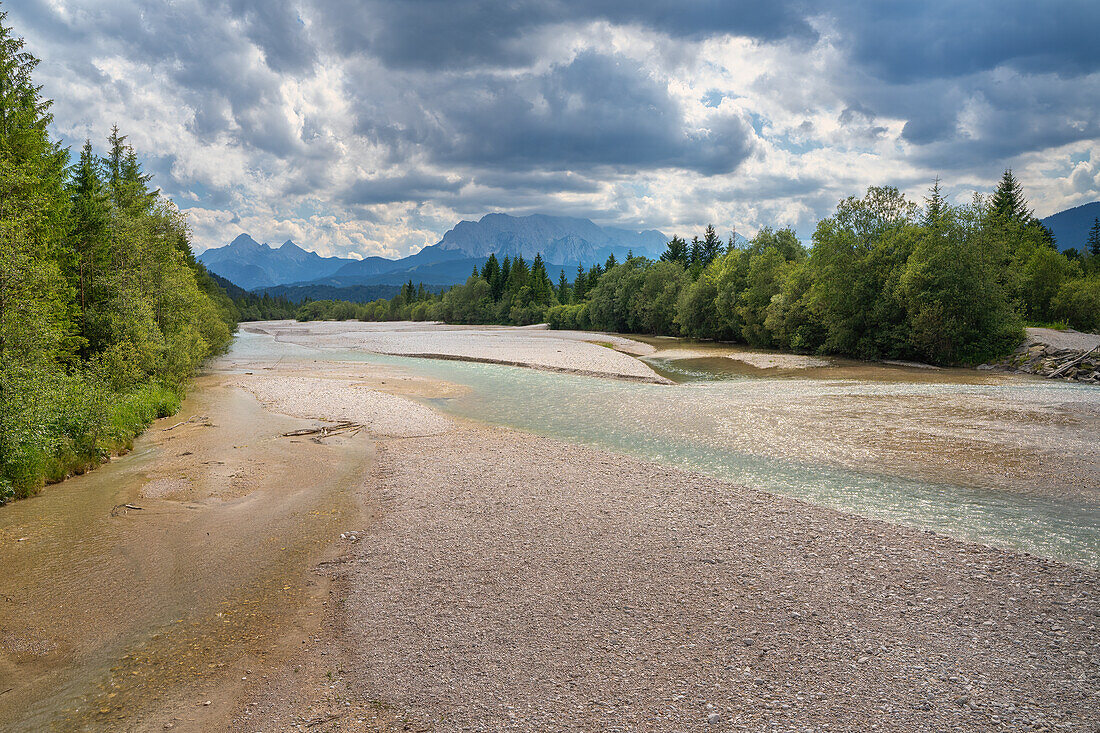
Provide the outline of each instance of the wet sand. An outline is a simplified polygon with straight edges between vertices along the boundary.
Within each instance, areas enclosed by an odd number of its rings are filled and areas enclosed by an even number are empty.
[[[266,411],[255,398],[215,375],[199,379],[180,414],[157,422],[136,443],[134,452],[90,473],[47,488],[41,495],[0,509],[0,545],[5,563],[0,578],[0,692],[0,730],[158,730],[177,718],[197,729],[219,727],[239,685],[315,624],[325,579],[312,576],[311,568],[326,557],[339,530],[360,515],[348,487],[357,485],[370,463],[372,448],[367,434],[342,436],[320,443],[280,436],[314,423]]]

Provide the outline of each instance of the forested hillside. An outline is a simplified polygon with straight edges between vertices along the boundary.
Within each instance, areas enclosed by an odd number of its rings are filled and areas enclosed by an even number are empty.
[[[298,318],[432,319],[460,323],[526,324],[546,320],[554,327],[672,335],[745,342],[754,346],[873,359],[918,359],[940,364],[978,363],[1007,353],[1021,341],[1024,323],[1063,325],[1092,332],[1100,328],[1100,253],[1058,253],[1048,232],[1033,216],[1013,175],[1007,170],[995,195],[956,207],[943,200],[937,181],[921,208],[891,187],[873,188],[863,197],[842,200],[833,216],[820,221],[808,250],[791,230],[764,229],[744,247],[720,241],[712,227],[689,243],[674,236],[658,261],[633,256],[578,272],[573,282],[551,283],[539,257],[530,268],[522,258],[497,263],[494,257],[465,283],[437,296],[408,285],[393,299],[351,308],[317,302],[299,311]]]
[[[152,188],[134,152],[116,128],[109,137],[102,159],[87,142],[75,160],[49,133],[50,105],[31,78],[36,62],[0,16],[0,502],[32,493],[44,483],[98,464],[110,452],[122,449],[154,418],[177,410],[183,383],[206,356],[228,346],[236,309],[192,255],[187,224],[175,206]]]

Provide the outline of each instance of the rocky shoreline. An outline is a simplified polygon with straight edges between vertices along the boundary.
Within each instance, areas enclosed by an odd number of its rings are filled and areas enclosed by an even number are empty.
[[[1070,332],[1059,333],[1046,329],[1028,329],[1028,338],[1010,355],[999,361],[981,365],[977,369],[1029,374],[1047,378],[1096,384],[1100,384],[1100,336]]]

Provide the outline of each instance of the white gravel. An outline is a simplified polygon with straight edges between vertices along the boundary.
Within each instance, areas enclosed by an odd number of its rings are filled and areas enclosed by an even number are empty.
[[[409,399],[375,390],[351,380],[282,375],[239,375],[232,383],[251,393],[272,410],[296,417],[329,421],[350,421],[363,424],[371,435],[382,437],[400,437],[438,435],[451,429],[454,425],[449,419]]]
[[[380,443],[377,468],[363,494],[370,516],[340,563],[325,566],[335,580],[322,638],[255,697],[250,713],[236,718],[240,731],[286,730],[342,715],[340,730],[537,731],[794,731],[1097,730],[1100,681],[1100,578],[1092,572],[840,513],[626,457],[511,431],[462,426],[441,437]],[[373,723],[373,711],[386,711],[399,725]]]
[[[507,364],[589,375],[620,378],[660,383],[667,382],[642,361],[617,349],[642,356],[653,351],[648,345],[620,337],[597,333],[546,330],[533,328],[448,326],[430,323],[307,322],[280,321],[249,325],[247,329],[273,335],[277,340],[315,348],[357,350],[383,354],[451,358]]]
[[[1061,331],[1044,328],[1026,328],[1028,342],[1044,344],[1056,349],[1067,349],[1088,351],[1100,345],[1100,334],[1083,333],[1072,330]]]

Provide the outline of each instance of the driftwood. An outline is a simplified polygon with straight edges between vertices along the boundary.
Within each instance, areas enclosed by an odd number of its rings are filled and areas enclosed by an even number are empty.
[[[209,425],[209,418],[204,415],[196,415],[184,421],[179,422],[167,428],[162,429],[162,431],[167,432],[186,424],[202,421],[205,421],[204,424]]]
[[[1097,346],[1063,365],[1049,375],[1049,378],[1054,378],[1059,376],[1070,368],[1083,361],[1092,354],[1098,350],[1100,346]]]
[[[346,421],[329,426],[322,426],[315,428],[296,430],[282,434],[283,437],[297,437],[312,436],[316,439],[322,439],[333,435],[351,432],[352,434],[356,433],[365,426],[354,422]]]
[[[122,510],[143,510],[143,507],[127,503],[128,504],[120,504],[115,506],[110,512],[110,516],[115,517],[119,516],[123,513]]]

